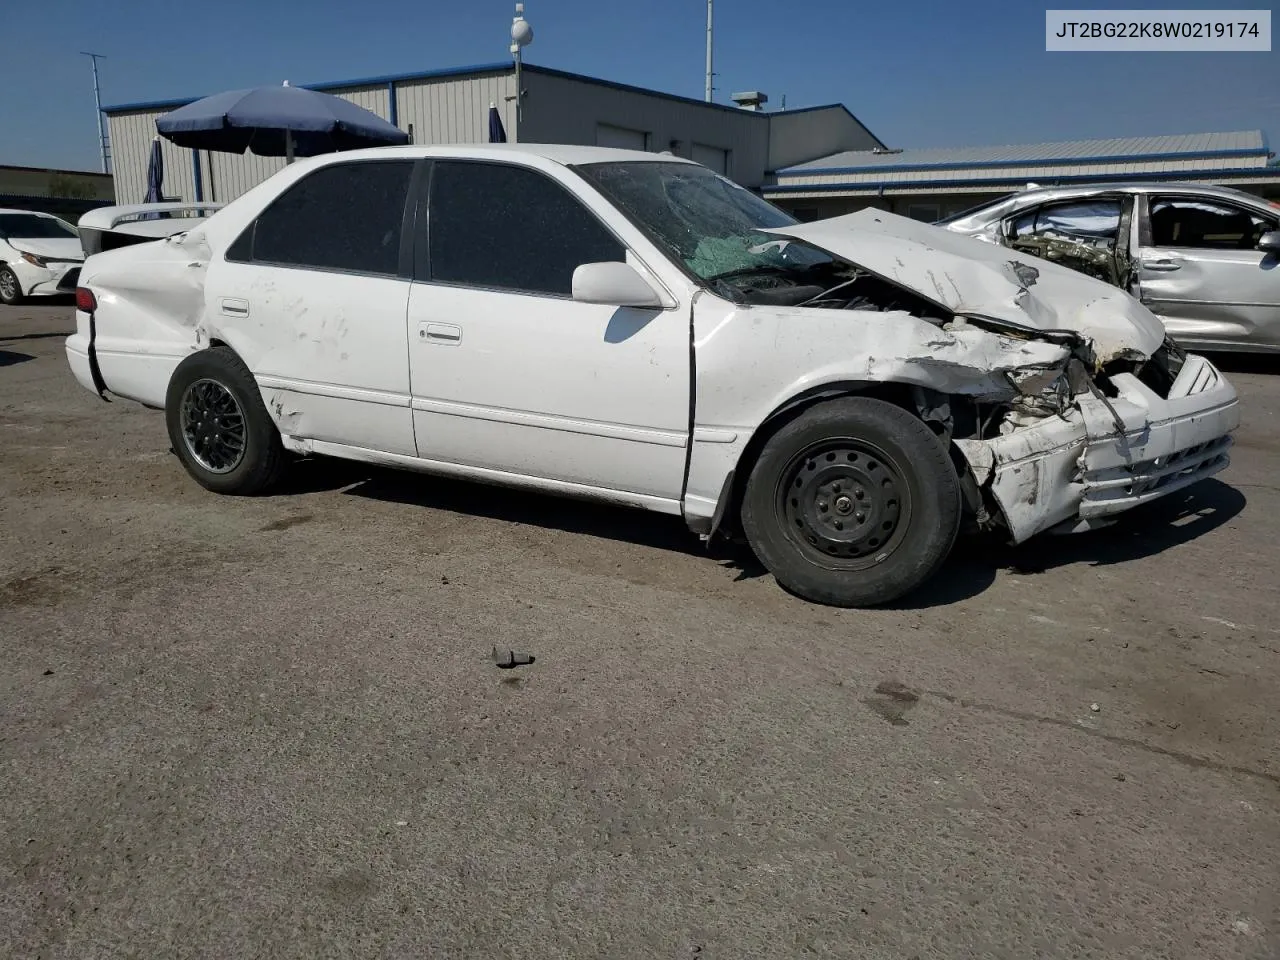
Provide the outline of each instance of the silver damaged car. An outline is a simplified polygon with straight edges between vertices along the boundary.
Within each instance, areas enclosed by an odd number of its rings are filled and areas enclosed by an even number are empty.
[[[1200,350],[1280,352],[1280,206],[1239,190],[1204,185],[1154,183],[1033,188],[1003,197],[937,222],[949,230],[999,244],[1067,266],[1129,291],[1151,309],[1180,344]]]

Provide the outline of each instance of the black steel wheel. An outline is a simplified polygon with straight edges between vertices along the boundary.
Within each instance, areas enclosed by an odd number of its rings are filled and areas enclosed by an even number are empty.
[[[228,494],[247,495],[265,492],[276,482],[284,470],[286,457],[278,430],[269,415],[256,382],[246,365],[230,348],[219,346],[188,355],[175,369],[166,394],[166,423],[173,448],[191,476],[210,491]]]
[[[888,453],[873,443],[851,437],[817,442],[798,453],[782,472],[777,490],[776,507],[780,522],[801,551],[820,563],[847,570],[863,570],[880,562],[901,543],[911,517],[911,495],[902,470]]]
[[[809,600],[846,607],[869,606],[891,602],[923,584],[948,556],[958,531],[961,513],[959,481],[943,443],[912,413],[887,402],[863,397],[850,397],[819,403],[779,427],[762,448],[749,476],[741,510],[743,530],[757,556],[785,588]]]

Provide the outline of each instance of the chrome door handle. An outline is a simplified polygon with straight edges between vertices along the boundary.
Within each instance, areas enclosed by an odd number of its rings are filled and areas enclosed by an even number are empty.
[[[462,331],[460,327],[452,324],[432,323],[424,323],[419,325],[419,340],[426,342],[433,342],[448,345],[455,345],[461,342],[462,336]]]
[[[1181,266],[1180,262],[1173,260],[1162,259],[1158,260],[1141,260],[1141,268],[1155,272],[1165,272],[1178,270]]]
[[[220,311],[223,315],[241,318],[248,317],[250,312],[248,300],[229,298],[222,298],[220,305]]]

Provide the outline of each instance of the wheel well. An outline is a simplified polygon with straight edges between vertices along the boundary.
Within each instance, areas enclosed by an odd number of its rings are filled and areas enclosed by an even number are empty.
[[[910,385],[892,382],[837,382],[810,389],[790,399],[769,414],[755,431],[744,448],[731,475],[732,480],[727,491],[728,502],[716,511],[721,520],[713,534],[732,536],[739,534],[739,514],[749,475],[764,445],[781,428],[815,405],[836,398],[853,396],[874,398],[896,405],[919,417],[919,412]]]

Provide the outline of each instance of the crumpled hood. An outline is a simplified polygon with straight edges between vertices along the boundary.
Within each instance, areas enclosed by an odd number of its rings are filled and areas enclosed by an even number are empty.
[[[1166,338],[1162,323],[1146,307],[1125,292],[1073,270],[996,245],[893,214],[869,208],[848,215],[764,231],[811,244],[908,289],[954,314],[988,317],[1036,330],[1069,330],[1090,339],[1099,364],[1133,350],[1150,357]]]
[[[78,238],[28,238],[12,237],[9,242],[17,250],[52,259],[74,261],[83,261],[84,254]]]

